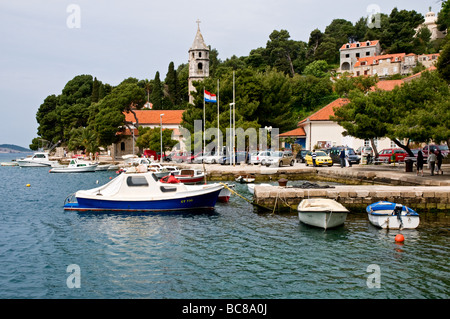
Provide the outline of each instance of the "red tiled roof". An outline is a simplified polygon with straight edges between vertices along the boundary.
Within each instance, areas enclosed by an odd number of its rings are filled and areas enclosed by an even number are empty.
[[[177,125],[181,124],[182,120],[182,115],[185,110],[134,110],[137,116],[140,125],[160,125],[160,114],[165,114],[162,117],[162,125]],[[124,112],[125,116],[125,121],[130,122],[134,122],[136,121],[132,112]]]
[[[355,64],[354,67],[358,67],[362,65],[378,65],[380,60],[389,59],[394,60],[396,63],[395,58],[398,58],[398,62],[401,62],[405,56],[405,53],[400,53],[396,54],[389,54],[377,56],[365,57],[359,58]],[[366,62],[365,64],[361,64],[362,62]]]
[[[379,40],[372,40],[370,41],[366,41],[353,43],[349,43],[343,44],[341,48],[339,49],[345,49],[358,48],[357,43],[359,43],[359,47],[365,47],[374,46],[378,44],[379,42]],[[345,47],[348,45],[349,45],[349,48]],[[367,45],[367,43],[368,42],[371,44]]]
[[[334,116],[334,109],[342,106],[351,102],[349,100],[345,98],[339,98],[324,107],[308,117],[298,123],[298,127],[299,126],[304,123],[309,119],[309,121],[326,121],[330,120],[330,116]]]
[[[304,127],[300,127],[293,130],[280,134],[279,133],[279,137],[283,137],[300,136],[306,136],[306,134],[303,128]]]
[[[376,83],[371,89],[371,91],[376,91],[374,90],[378,89],[386,91],[392,91],[395,87],[400,86],[405,82],[402,80],[384,80]]]

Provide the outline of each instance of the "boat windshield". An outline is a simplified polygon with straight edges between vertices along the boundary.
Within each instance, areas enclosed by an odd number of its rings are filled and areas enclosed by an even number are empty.
[[[130,187],[148,187],[149,185],[147,179],[143,176],[131,176],[127,177],[127,185]]]

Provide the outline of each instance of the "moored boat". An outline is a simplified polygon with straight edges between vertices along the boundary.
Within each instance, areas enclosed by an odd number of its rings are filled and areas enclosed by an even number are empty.
[[[193,185],[186,185],[182,183],[170,184],[160,182],[156,176],[150,172],[145,173],[124,173],[119,175],[114,179],[105,185],[89,190],[80,190],[71,196],[67,198],[64,207],[65,210],[91,211],[165,211],[195,209],[213,209],[218,199],[219,194],[224,185],[219,184]]]
[[[245,183],[254,183],[255,181],[255,177],[251,175],[250,176],[246,175],[248,176],[240,176],[235,179],[236,182]]]
[[[29,157],[18,159],[16,161],[20,167],[49,167],[58,163],[57,161],[53,161],[49,159],[49,153],[45,152],[36,152],[30,157]]]
[[[84,161],[79,161],[76,159],[71,159],[69,165],[67,166],[58,166],[52,167],[52,169],[48,172],[53,173],[72,173],[91,172],[95,172],[96,169],[98,165],[97,163],[86,162]]]
[[[194,169],[181,169],[177,175],[176,171],[173,175],[175,176],[176,180],[177,178],[181,183],[188,184],[195,184],[204,182],[206,174],[202,170]]]
[[[348,209],[346,209],[343,205],[332,199],[324,198],[311,198],[302,200],[298,206],[298,212],[299,220],[304,223],[309,225],[326,229],[342,225],[345,221],[348,213]]]
[[[412,209],[408,207],[401,204],[385,201],[380,201],[367,206],[366,210],[370,223],[376,227],[392,229],[413,229],[417,228],[420,222],[420,218],[418,213]]]
[[[221,202],[228,202],[231,196],[231,188],[234,188],[235,186],[234,184],[230,184],[226,183],[226,187],[223,188],[219,194],[218,200]]]

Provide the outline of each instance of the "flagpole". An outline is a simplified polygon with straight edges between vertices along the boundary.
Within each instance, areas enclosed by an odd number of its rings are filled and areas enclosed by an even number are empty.
[[[219,132],[220,131],[219,124],[219,111],[220,113],[219,104],[219,78],[217,81],[217,139],[217,146],[218,150],[217,151],[220,156],[221,152],[220,145]]]
[[[233,150],[232,154],[233,162],[233,166],[235,166],[235,71],[233,71],[233,133],[232,137],[233,141]]]
[[[206,145],[205,134],[206,125],[205,108],[205,88],[204,86],[204,90],[203,107],[203,157],[205,154],[205,149]]]

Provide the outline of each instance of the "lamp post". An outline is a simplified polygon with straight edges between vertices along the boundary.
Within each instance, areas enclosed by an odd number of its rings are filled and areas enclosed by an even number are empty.
[[[163,150],[162,133],[162,116],[164,116],[164,114],[160,114],[160,146],[161,144],[160,153],[160,163],[162,163]]]

